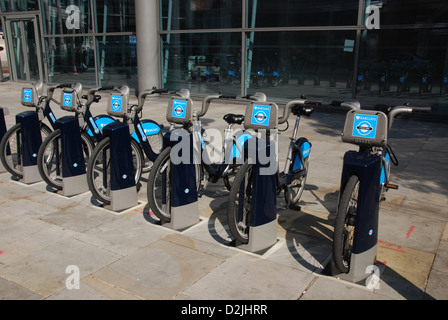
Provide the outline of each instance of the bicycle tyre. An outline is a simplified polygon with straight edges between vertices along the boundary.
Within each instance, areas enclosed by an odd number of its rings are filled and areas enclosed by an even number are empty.
[[[21,124],[19,123],[11,127],[5,134],[2,139],[0,143],[0,159],[5,169],[11,174],[19,179],[23,178],[23,169],[20,157],[20,151],[16,149],[17,145],[22,145],[21,134]],[[41,122],[40,124],[42,140],[43,141],[52,131],[47,125]],[[17,142],[16,138],[21,139]]]
[[[37,163],[39,172],[43,180],[51,187],[57,190],[62,190],[63,186],[62,177],[62,164],[61,131],[60,129],[56,129],[43,141],[38,154]],[[92,154],[94,148],[94,144],[89,135],[85,131],[81,132],[82,148],[86,166],[89,158]]]
[[[227,214],[229,229],[235,240],[243,244],[249,243],[249,234],[251,213],[252,193],[253,169],[253,165],[245,162],[239,169],[235,177],[235,179],[229,195],[229,201]]]
[[[87,167],[87,180],[88,186],[94,197],[105,205],[109,205],[111,201],[110,196],[110,138],[106,137],[95,147],[90,158],[89,159]],[[141,150],[138,144],[135,140],[131,139],[131,147],[135,173],[134,177],[136,185],[139,181],[142,173],[143,155]],[[106,169],[104,169],[103,154],[106,156]],[[108,174],[105,182],[103,172]]]
[[[345,187],[339,202],[337,214],[335,223],[333,239],[333,261],[336,268],[342,273],[348,273],[350,266],[351,252],[353,245],[353,240],[355,229],[356,215],[359,187],[359,178],[355,175],[351,175]]]
[[[291,181],[290,186],[285,189],[284,194],[285,200],[288,207],[292,205],[296,205],[300,199],[303,193],[308,173],[309,164],[309,160],[310,156],[309,156],[304,159],[303,169],[293,174],[293,177]]]
[[[147,191],[148,205],[152,212],[163,222],[167,223],[171,221],[170,199],[171,183],[170,163],[171,159],[171,147],[168,147],[162,151],[154,162],[153,166],[148,177]],[[202,172],[202,166],[199,164],[195,164],[195,170],[197,190],[198,193],[201,186]]]

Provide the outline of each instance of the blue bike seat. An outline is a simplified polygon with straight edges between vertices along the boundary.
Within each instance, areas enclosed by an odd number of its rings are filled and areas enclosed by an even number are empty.
[[[240,124],[244,121],[245,117],[244,115],[238,114],[239,115],[233,114],[227,114],[222,118],[229,124]]]

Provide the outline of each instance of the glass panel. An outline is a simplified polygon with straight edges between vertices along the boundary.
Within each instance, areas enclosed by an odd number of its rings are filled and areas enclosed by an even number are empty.
[[[161,30],[205,29],[230,28],[242,28],[242,0],[160,0],[161,12]]]
[[[11,21],[10,26],[11,38],[12,42],[11,55],[14,60],[15,64],[15,72],[16,80],[26,80],[26,68],[24,52],[23,46],[25,46],[22,36],[23,31],[21,27],[21,21]]]
[[[23,22],[25,41],[26,45],[24,49],[28,59],[29,77],[29,81],[36,81],[40,79],[39,68],[39,62],[40,52],[37,52],[38,48],[36,41],[39,41],[39,38],[36,38],[36,35],[34,25],[34,20],[25,20]]]
[[[358,99],[367,104],[372,105],[380,103],[378,97],[382,97],[385,104],[401,104],[408,101],[417,105],[426,105],[433,104],[433,112],[448,114],[448,28],[419,28],[421,29],[379,30],[369,30],[364,33],[361,49],[360,71],[358,77],[363,81],[358,81]]]
[[[303,0],[284,0],[280,1],[264,0],[247,0],[248,6],[248,10],[247,27],[284,27],[307,26],[323,26],[356,25],[357,23],[359,0],[341,0],[337,1],[331,0],[321,0],[317,1]]]
[[[121,0],[117,1],[107,0],[96,0],[96,30],[101,33],[112,32],[135,32],[136,26],[134,0]]]
[[[51,38],[46,38],[45,42],[47,54],[48,74],[48,79],[50,83],[65,83],[80,82],[84,85],[96,85],[93,38],[89,37],[53,37]]]
[[[1,0],[1,8],[2,12],[8,12],[27,11],[32,11],[39,10],[38,1],[39,0]]]
[[[137,52],[135,38],[131,36],[105,36],[103,37],[97,37],[98,71],[99,85],[111,85],[120,86],[125,84],[132,88],[137,88]]]
[[[352,72],[354,64],[354,48],[356,35],[355,31],[305,31],[303,32],[259,32],[247,33],[246,71],[245,85],[250,91],[262,91],[269,97],[279,99],[294,99],[303,94],[314,97],[326,97],[337,100],[339,96],[344,99],[352,96],[351,90]]]
[[[41,4],[42,8],[42,17],[44,34],[48,35],[63,34],[73,34],[94,32],[93,31],[91,20],[90,0],[42,0]]]
[[[167,89],[176,90],[183,88],[188,88],[192,93],[203,94],[214,93],[241,94],[241,33],[200,33],[198,34],[179,34],[163,35],[162,52],[162,86]]]
[[[370,5],[375,5],[379,8],[380,20],[380,25],[389,25],[408,24],[412,25],[417,24],[444,23],[448,23],[448,17],[447,2],[443,0],[388,0],[374,1],[368,0],[366,3],[366,7]],[[370,15],[371,13],[366,14]]]

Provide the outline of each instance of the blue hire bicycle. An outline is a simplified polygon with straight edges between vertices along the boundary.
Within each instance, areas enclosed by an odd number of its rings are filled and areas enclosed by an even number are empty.
[[[352,100],[340,105],[351,109],[347,114],[342,137],[343,142],[359,145],[359,151],[348,151],[344,157],[337,213],[334,229],[333,246],[333,264],[339,273],[349,273],[351,265],[361,261],[358,265],[373,264],[375,260],[378,231],[378,218],[380,201],[385,199],[385,192],[389,189],[398,189],[397,185],[390,183],[391,163],[398,165],[397,159],[388,143],[388,136],[395,117],[401,114],[410,114],[418,112],[430,112],[430,107],[415,107],[408,105],[391,107],[384,105],[378,105],[372,110],[361,110],[359,102]],[[364,273],[366,268],[362,268],[359,272]]]

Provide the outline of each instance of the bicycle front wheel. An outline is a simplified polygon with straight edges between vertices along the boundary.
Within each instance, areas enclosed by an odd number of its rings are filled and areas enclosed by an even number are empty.
[[[0,158],[3,165],[8,172],[20,179],[23,178],[22,148],[23,144],[21,132],[21,124],[19,123],[9,129],[5,134],[2,139],[0,143]],[[40,124],[40,129],[42,141],[51,133],[51,129],[43,123]]]
[[[342,194],[338,207],[334,230],[333,243],[333,262],[337,269],[342,273],[347,273],[349,270],[355,229],[356,215],[358,202],[359,184],[359,178],[353,174],[349,179]]]
[[[285,190],[284,194],[285,200],[288,206],[292,205],[296,205],[300,199],[303,193],[306,182],[308,171],[309,165],[309,161],[310,155],[304,159],[302,169],[297,172],[293,174],[292,180],[289,186]]]
[[[167,223],[171,221],[171,189],[172,179],[170,169],[171,171],[171,147],[168,147],[162,151],[154,162],[153,166],[148,177],[147,192],[148,204],[154,214],[163,222]],[[199,191],[202,177],[202,166],[199,164],[195,164],[195,174],[197,191]]]
[[[43,142],[39,150],[37,163],[39,172],[43,180],[51,187],[58,190],[62,190],[63,186],[62,179],[62,157],[61,134],[60,128],[50,134]],[[82,149],[85,163],[87,166],[88,160],[92,153],[94,148],[93,142],[86,132],[81,132]]]
[[[111,176],[110,172],[111,168],[110,143],[110,137],[105,137],[94,149],[87,165],[87,182],[90,190],[96,199],[100,201],[105,205],[109,205],[111,201],[110,196]],[[138,143],[131,139],[131,148],[134,170],[134,177],[136,185],[139,181],[142,173],[143,155]]]
[[[252,207],[251,208],[252,200],[253,165],[246,162],[239,169],[235,177],[235,179],[229,195],[229,202],[227,214],[228,219],[228,223],[231,233],[236,240],[244,244],[249,242],[249,234],[250,222]]]

